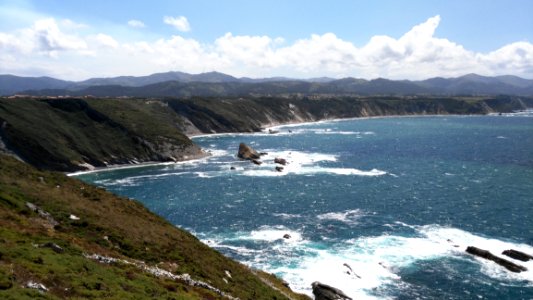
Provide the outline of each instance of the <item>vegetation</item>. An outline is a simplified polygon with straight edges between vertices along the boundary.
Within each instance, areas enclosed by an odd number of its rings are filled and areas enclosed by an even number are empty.
[[[468,95],[502,95],[533,96],[533,80],[525,79],[514,76],[505,76],[487,77],[474,74],[470,74],[454,78],[433,78],[419,81],[399,80],[389,80],[381,78],[370,80],[351,78],[336,79],[330,78],[321,78],[302,80],[278,77],[257,79],[243,78],[237,78],[221,73],[213,72],[194,75],[180,72],[167,72],[138,77],[130,76],[123,76],[111,78],[94,78],[81,82],[63,81],[50,78],[42,78],[20,77],[8,75],[0,75],[0,95],[8,95],[14,93],[20,93],[45,96],[55,96],[64,95],[110,97],[128,96],[135,97],[179,97],[206,96],[217,97],[237,96],[246,97],[254,95],[266,96],[271,95],[277,96],[291,94],[316,95],[357,95],[361,96],[380,95],[420,95],[424,96],[431,95],[449,96]]]
[[[187,137],[182,134],[174,124],[178,121],[177,116],[168,114],[160,102],[148,103],[141,101],[124,102],[117,100],[110,101],[94,100],[90,104],[82,99],[0,99],[0,124],[2,125],[0,134],[9,148],[29,163],[40,168],[68,171],[84,169],[81,164],[88,163],[95,166],[104,166],[108,164],[122,164],[137,161],[162,161],[180,159],[187,150],[193,154],[200,152]]]
[[[40,171],[11,157],[0,154],[0,299],[104,298],[117,299],[137,298],[184,299],[218,299],[223,295],[212,289],[191,285],[184,277],[174,278],[156,276],[140,266],[158,267],[174,274],[186,274],[229,295],[243,299],[308,299],[291,291],[276,276],[253,270],[227,258],[200,242],[193,236],[150,212],[138,202],[117,196],[59,173]],[[505,96],[497,97],[415,97],[290,96],[276,97],[162,99],[104,99],[84,98],[52,99],[48,98],[0,99],[0,151],[11,151],[38,168],[65,171],[81,169],[86,162],[99,167],[108,163],[129,163],[139,161],[182,159],[202,152],[183,134],[195,131],[204,132],[255,131],[268,124],[350,117],[422,114],[482,114],[490,112],[507,112],[533,106],[533,98]],[[122,259],[118,262],[102,263],[87,256],[95,254]]]
[[[208,98],[195,97],[190,99],[165,98],[161,99],[97,99],[93,98],[39,99],[0,99],[0,135],[7,148],[29,163],[40,168],[64,171],[73,171],[85,169],[87,163],[96,167],[110,164],[125,164],[138,162],[183,160],[204,155],[185,134],[221,132],[254,132],[269,124],[341,118],[391,115],[438,114],[482,114],[492,112],[507,112],[533,106],[533,98],[508,96],[492,97],[408,97],[298,96],[284,97]]]
[[[254,272],[245,266],[229,259],[200,242],[192,235],[176,227],[150,212],[136,201],[116,196],[102,189],[88,185],[59,173],[37,171],[30,166],[5,155],[0,155],[0,299],[109,298],[109,299],[148,298],[171,299],[219,299],[221,295],[203,288],[190,286],[184,281],[159,278],[130,264],[120,263],[104,264],[86,257],[86,255],[97,254],[132,261],[144,261],[147,265],[160,267],[176,274],[189,273],[193,279],[203,281],[233,296],[242,299],[287,299],[308,299],[304,296],[294,294],[273,276],[260,272]],[[47,291],[40,291],[26,286],[31,282],[43,284]],[[273,289],[270,285],[277,287],[280,291]],[[32,204],[39,208],[32,210]]]

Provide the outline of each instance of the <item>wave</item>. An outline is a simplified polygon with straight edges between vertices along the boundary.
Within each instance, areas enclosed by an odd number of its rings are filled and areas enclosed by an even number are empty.
[[[316,217],[320,220],[332,220],[341,222],[352,225],[357,223],[358,219],[364,215],[361,210],[357,209],[353,210],[349,210],[341,212],[333,212],[321,214]]]
[[[249,232],[240,232],[230,239],[223,239],[214,246],[222,251],[226,248],[236,251],[242,256],[248,256],[243,260],[247,264],[277,274],[289,283],[292,289],[312,296],[311,282],[318,281],[337,287],[354,299],[380,299],[393,297],[384,293],[392,287],[397,290],[409,288],[409,284],[403,281],[401,276],[404,269],[416,267],[417,262],[444,259],[451,259],[467,263],[479,265],[481,273],[505,284],[517,284],[533,286],[533,262],[517,262],[528,268],[529,272],[511,273],[495,263],[469,255],[464,250],[470,245],[489,250],[496,255],[507,249],[514,249],[528,253],[533,253],[533,246],[515,243],[476,235],[460,229],[436,225],[416,226],[395,222],[392,226],[406,226],[414,232],[409,236],[384,234],[379,236],[370,236],[355,238],[331,245],[307,240],[297,231],[291,230],[283,226],[264,226]],[[319,215],[320,220],[356,221],[361,214],[360,210],[349,210],[342,212],[335,212]],[[251,241],[257,243],[267,243],[255,249],[248,244],[236,246],[231,244],[236,241]],[[282,236],[287,233],[291,235],[291,239],[285,241]],[[464,270],[449,269],[445,272],[464,272]]]

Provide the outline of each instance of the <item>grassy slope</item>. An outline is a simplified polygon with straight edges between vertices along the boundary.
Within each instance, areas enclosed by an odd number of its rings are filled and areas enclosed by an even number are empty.
[[[0,299],[42,298],[106,298],[123,299],[127,298],[196,299],[218,299],[218,295],[204,289],[190,287],[182,282],[156,278],[132,266],[121,264],[101,264],[84,257],[82,253],[95,253],[120,258],[142,260],[151,265],[159,265],[176,274],[189,273],[193,279],[202,280],[240,299],[285,299],[284,295],[266,285],[245,266],[229,259],[198,241],[194,236],[173,226],[161,218],[151,213],[138,202],[116,196],[103,190],[67,177],[62,174],[38,171],[27,165],[7,156],[0,155]],[[31,202],[50,213],[60,225],[52,226],[36,213],[27,208],[26,202]],[[42,283],[50,290],[45,293],[23,287],[30,280]],[[306,299],[283,288],[281,283],[270,276],[262,275],[294,299]],[[55,243],[64,249],[64,253],[56,253],[50,248],[38,246],[50,242]],[[81,220],[70,220],[71,213],[78,216]],[[231,272],[232,278],[226,277],[225,270]]]
[[[150,104],[143,101],[97,100],[87,101],[79,99],[51,100],[19,99],[0,99],[0,125],[5,122],[0,131],[10,147],[19,155],[33,165],[41,168],[68,171],[83,169],[77,165],[86,162],[96,166],[104,166],[106,162],[113,164],[126,163],[133,161],[169,160],[163,149],[171,154],[175,153],[178,158],[183,149],[188,148],[194,152],[191,141],[179,131],[176,123],[180,120],[172,111],[161,106],[160,103]]]

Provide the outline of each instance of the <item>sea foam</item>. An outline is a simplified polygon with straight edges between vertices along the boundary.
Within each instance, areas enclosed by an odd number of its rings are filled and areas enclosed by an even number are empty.
[[[353,239],[327,247],[307,240],[300,233],[281,226],[265,226],[247,233],[241,233],[238,239],[267,242],[271,245],[251,256],[245,262],[251,266],[261,268],[278,275],[288,282],[293,290],[312,296],[311,282],[318,281],[337,287],[354,299],[374,299],[393,298],[392,296],[380,293],[386,286],[401,290],[409,285],[401,279],[401,271],[421,261],[428,261],[448,258],[471,262],[479,265],[482,273],[506,284],[518,283],[526,281],[533,287],[533,262],[517,262],[527,267],[528,271],[520,273],[511,273],[493,262],[471,256],[465,252],[467,245],[473,245],[490,251],[494,254],[501,256],[502,250],[515,249],[533,254],[533,247],[480,236],[459,229],[434,225],[414,226],[398,222],[394,226],[405,226],[416,231],[414,236],[385,235],[361,237]],[[318,215],[318,219],[348,221],[352,218],[356,220],[362,213],[357,210]],[[292,239],[280,244],[285,233],[289,233]],[[221,241],[217,246],[223,251],[225,242]],[[250,249],[240,249],[245,256]]]

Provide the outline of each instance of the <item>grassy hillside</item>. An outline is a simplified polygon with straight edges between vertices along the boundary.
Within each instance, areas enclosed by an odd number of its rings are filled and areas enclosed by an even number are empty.
[[[174,274],[189,273],[192,279],[202,281],[222,291],[228,295],[242,299],[285,299],[289,296],[294,299],[306,299],[306,297],[294,294],[273,276],[258,272],[259,277],[246,267],[229,259],[198,241],[194,236],[177,228],[150,212],[136,201],[116,196],[101,189],[67,177],[60,173],[42,172],[5,155],[0,155],[0,299],[104,298],[109,299],[147,298],[170,299],[219,299],[221,295],[206,288],[190,286],[185,280],[158,277],[143,269],[139,265],[151,267],[157,266]],[[94,254],[116,258],[129,262],[102,263],[90,258]],[[43,285],[48,291],[41,291],[27,287],[30,282]],[[276,290],[267,285],[265,281],[280,289]]]
[[[40,168],[64,171],[75,171],[87,168],[88,164],[98,167],[110,164],[124,164],[153,161],[171,161],[188,159],[205,155],[185,134],[224,132],[253,132],[271,124],[341,118],[394,115],[441,114],[483,114],[491,112],[507,112],[533,106],[533,98],[504,96],[487,98],[477,97],[366,97],[337,96],[301,97],[284,97],[212,98],[173,99],[45,99],[0,99],[0,152],[4,143],[6,148],[31,164]]]
[[[148,103],[144,101],[94,100],[89,104],[85,99],[0,99],[0,136],[11,150],[33,165],[41,168],[68,171],[84,169],[81,165],[86,163],[96,166],[104,166],[108,164],[119,164],[148,161],[180,160],[201,154],[200,150],[184,135],[177,128],[178,118],[158,102]]]

